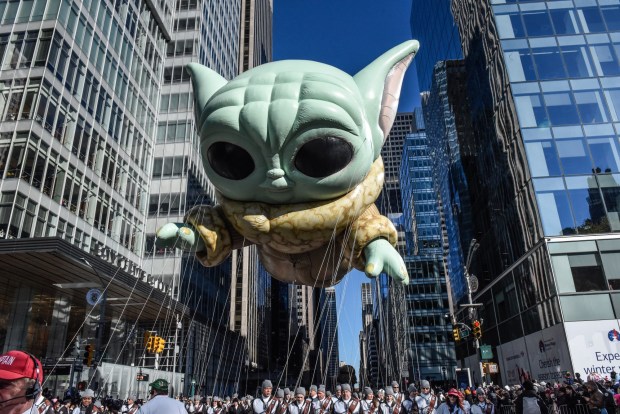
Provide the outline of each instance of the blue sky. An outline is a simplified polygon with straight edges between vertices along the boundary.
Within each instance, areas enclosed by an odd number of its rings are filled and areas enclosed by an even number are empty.
[[[411,0],[274,0],[274,60],[293,59],[315,60],[335,66],[352,75],[356,73],[385,51],[398,44],[411,38],[410,21]],[[339,320],[339,343],[340,359],[354,366],[358,371],[359,363],[359,332],[361,328],[361,283],[369,280],[360,272],[352,272],[337,287],[337,297]],[[414,65],[411,65],[405,78],[399,107],[399,111],[410,111],[420,104]]]

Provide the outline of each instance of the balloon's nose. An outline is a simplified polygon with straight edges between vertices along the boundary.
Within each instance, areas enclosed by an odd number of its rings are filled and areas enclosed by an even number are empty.
[[[282,169],[276,168],[275,168],[268,171],[267,170],[267,174],[266,174],[269,179],[276,180],[280,178],[284,177],[285,173]]]
[[[269,191],[285,191],[292,187],[292,181],[288,180],[285,176],[284,170],[278,168],[274,168],[266,172],[267,179],[260,185],[260,187]]]

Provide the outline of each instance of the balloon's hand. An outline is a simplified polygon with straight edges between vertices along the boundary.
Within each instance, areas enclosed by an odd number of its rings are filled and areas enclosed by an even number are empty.
[[[195,228],[191,224],[185,223],[167,223],[158,230],[156,234],[156,247],[173,248],[178,248],[190,252],[199,252],[205,250],[205,246],[204,242]]]
[[[396,249],[385,239],[381,238],[374,240],[366,245],[364,249],[365,263],[365,274],[370,277],[375,277],[383,272],[397,281],[405,285],[409,284],[409,278],[404,261]]]

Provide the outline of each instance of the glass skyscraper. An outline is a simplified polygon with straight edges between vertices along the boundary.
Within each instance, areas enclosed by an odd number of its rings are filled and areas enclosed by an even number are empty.
[[[53,0],[1,2],[0,7],[0,57],[2,72],[0,88],[0,117],[2,124],[0,143],[0,172],[2,176],[2,204],[0,212],[0,235],[7,238],[59,236],[90,252],[113,251],[115,256],[139,265],[143,254],[147,193],[157,113],[157,106],[166,42],[170,38],[172,11],[168,2],[116,2]]]
[[[613,366],[596,360],[596,353],[613,345],[620,312],[617,289],[620,238],[618,232],[618,200],[619,83],[620,5],[618,1],[596,0],[538,1],[476,0],[452,0],[452,14],[459,29],[464,59],[460,62],[446,62],[435,67],[435,86],[428,101],[437,110],[444,104],[444,116],[456,129],[444,138],[442,159],[449,160],[458,152],[471,204],[469,217],[452,214],[460,232],[471,224],[471,234],[480,244],[470,269],[481,282],[474,301],[482,304],[477,316],[483,320],[482,343],[491,346],[495,355],[490,362],[499,363],[499,374],[490,374],[497,383],[513,384],[529,377],[540,381],[557,380],[566,370],[583,374],[610,372]],[[457,350],[459,365],[472,369],[476,381],[482,380],[478,352],[471,341],[462,341]],[[448,207],[458,212],[453,197]],[[463,313],[459,315],[462,321],[470,323]]]
[[[433,72],[433,81],[430,91],[424,94],[422,99],[429,151],[433,155],[431,159],[434,181],[441,203],[443,238],[445,248],[444,252],[447,272],[450,278],[450,290],[455,303],[466,297],[467,291],[464,270],[469,244],[472,238],[471,213],[472,215],[467,179],[464,168],[476,155],[468,144],[472,132],[467,103],[467,92],[464,81],[466,74],[463,61],[459,60],[438,61]]]
[[[53,370],[44,386],[61,393],[78,381],[77,366],[84,368],[80,377],[103,392],[123,395],[140,389],[135,380],[138,365],[147,370],[157,367],[179,392],[183,375],[173,374],[176,358],[170,358],[170,342],[161,355],[146,352],[142,334],[155,331],[168,339],[175,336],[177,325],[158,320],[158,310],[174,311],[179,320],[188,323],[188,310],[170,297],[172,286],[142,270],[147,216],[148,194],[166,45],[171,38],[174,5],[172,1],[16,0],[0,2],[0,250],[6,269],[0,277],[2,284],[0,304],[4,316],[0,345],[3,351],[22,348],[41,358],[45,370]],[[95,350],[94,366],[82,367],[82,354],[87,343]],[[99,292],[104,292],[102,303],[93,299]]]
[[[243,261],[234,255],[220,266],[207,269],[197,262],[193,254],[183,253],[179,250],[155,247],[154,243],[156,230],[167,222],[182,222],[186,212],[196,205],[215,203],[214,189],[205,174],[200,155],[199,140],[195,127],[192,85],[185,67],[189,62],[197,62],[214,70],[229,80],[238,75],[241,0],[222,2],[215,1],[177,0],[175,4],[175,12],[172,28],[171,40],[166,47],[158,122],[155,138],[148,208],[146,254],[144,269],[171,286],[174,297],[188,305],[197,316],[192,326],[183,326],[188,345],[183,359],[186,376],[186,393],[190,392],[190,381],[197,381],[194,390],[198,394],[227,392],[236,388],[243,360],[256,358],[247,356],[247,345],[254,345],[234,322],[230,324],[231,312],[238,308],[232,283],[242,276]],[[213,355],[218,348],[232,350],[220,358]]]
[[[412,34],[412,38],[418,40],[421,46],[414,60],[420,91],[428,91],[431,87],[433,72],[433,68],[437,61],[462,58],[462,50],[458,30],[451,12],[451,0],[412,0],[412,4],[410,21]]]
[[[416,127],[412,133],[407,134],[404,142],[400,174],[401,188],[403,203],[403,219],[407,246],[405,260],[411,283],[404,289],[408,326],[408,366],[412,380],[430,379],[439,382],[452,379],[456,363],[453,343],[450,335],[452,326],[449,320],[443,316],[449,312],[449,303],[444,262],[442,236],[442,217],[433,176],[433,158],[429,147],[421,108],[417,108],[414,114]]]
[[[323,288],[319,297],[319,306],[321,310],[320,321],[320,347],[325,359],[325,368],[322,378],[322,383],[331,389],[335,389],[339,368],[338,321],[338,313],[336,301],[336,291],[334,287]]]

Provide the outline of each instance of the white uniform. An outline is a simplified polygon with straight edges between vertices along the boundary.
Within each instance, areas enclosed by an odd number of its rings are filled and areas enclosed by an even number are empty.
[[[373,400],[361,400],[360,402],[362,414],[368,414],[372,406],[373,402]]]
[[[166,395],[156,395],[138,410],[138,414],[160,414],[164,413],[169,414],[187,414],[184,404],[179,401],[172,398]]]
[[[348,413],[350,408],[354,407],[350,414],[358,414],[360,411],[361,405],[359,400],[350,399],[345,401],[344,399],[339,399],[334,403],[333,410],[335,414],[343,414]]]
[[[44,397],[39,395],[39,396],[32,406],[22,413],[23,414],[39,414],[38,407],[44,405]]]
[[[394,412],[395,407],[397,407],[397,405],[395,401],[389,402],[385,401],[380,404],[379,409],[380,413],[383,414],[393,414]],[[399,412],[400,410],[400,405],[399,407]]]
[[[326,414],[330,412],[330,409],[333,403],[332,399],[326,397],[322,400],[318,399],[314,402],[314,408],[315,414]]]
[[[428,394],[421,394],[416,397],[416,401],[418,408],[420,414],[436,414],[436,410],[440,402],[437,396],[430,393]],[[431,399],[435,401],[432,411],[430,408]]]
[[[417,404],[412,400],[408,398],[403,400],[402,405],[404,409],[407,414],[410,414],[414,411],[412,409],[414,404],[416,404],[416,408],[417,408]]]
[[[476,401],[471,407],[470,410],[471,414],[485,414],[487,413],[487,409],[490,409],[490,414],[495,414],[494,404],[488,404],[490,403]]]
[[[76,406],[72,412],[72,414],[81,414],[83,412],[82,409],[82,404],[79,404],[77,407]],[[95,407],[93,407],[93,411],[91,411],[95,413],[98,412]]]
[[[254,399],[252,403],[252,408],[255,414],[264,414],[269,406],[273,404],[272,413],[274,408],[277,402],[272,396],[268,397],[262,396]]]
[[[124,404],[121,409],[121,413],[127,413],[132,414],[136,413],[139,408],[139,407],[136,403],[132,403],[134,404],[128,405]]]
[[[304,400],[302,404],[300,404],[297,402],[288,405],[288,413],[291,414],[313,414],[312,408],[312,404],[310,400]]]

